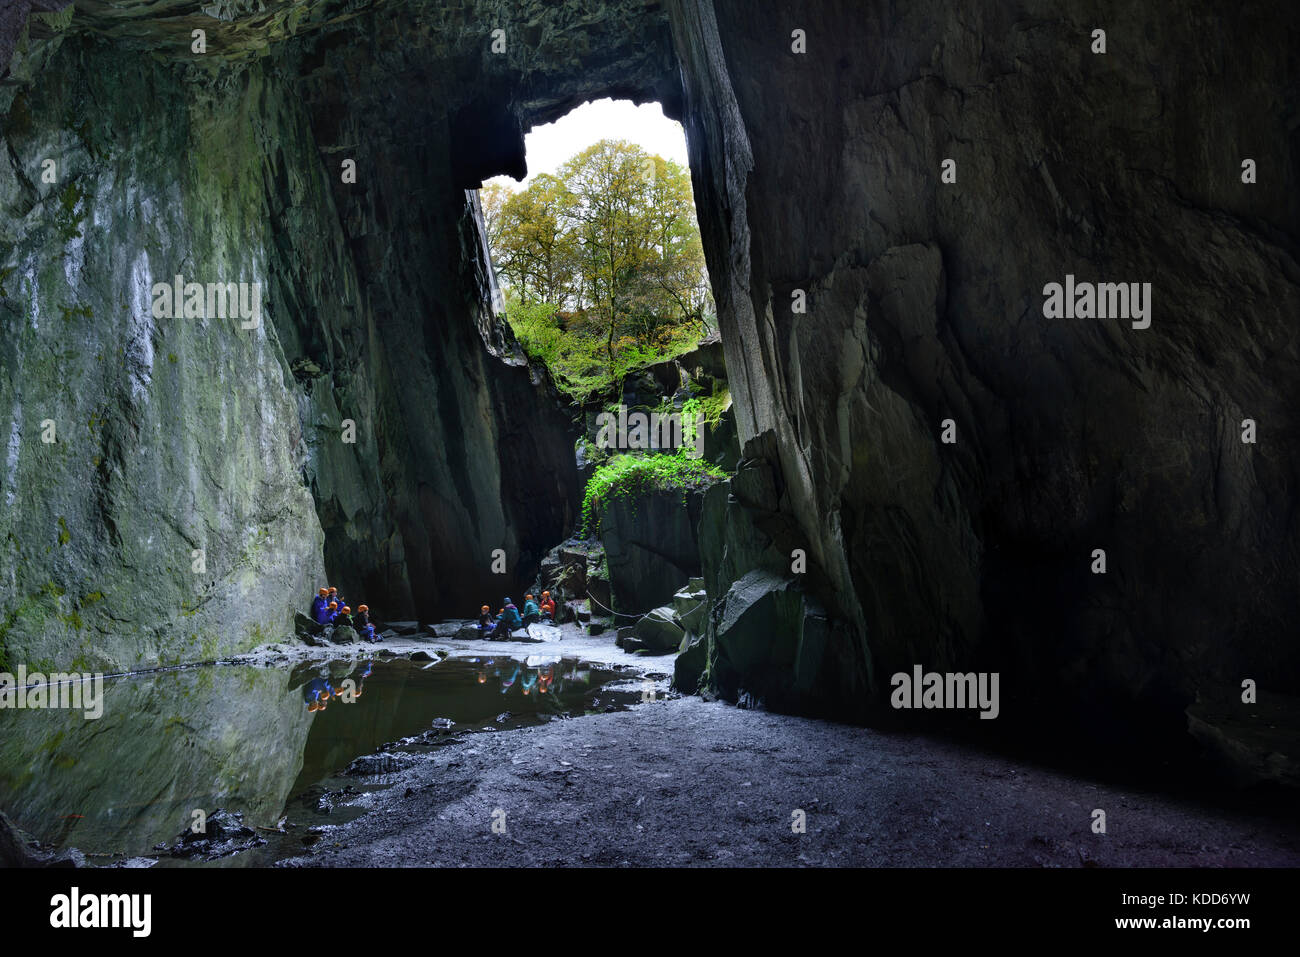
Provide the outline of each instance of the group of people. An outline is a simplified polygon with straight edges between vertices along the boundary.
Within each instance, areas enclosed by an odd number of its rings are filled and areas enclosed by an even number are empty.
[[[527,594],[525,604],[522,611],[513,603],[511,598],[507,596],[502,607],[494,619],[488,605],[482,605],[478,625],[481,635],[490,640],[509,640],[513,631],[538,622],[554,622],[556,605],[549,591],[543,591],[540,602],[534,601],[534,594]]]
[[[327,677],[319,676],[314,678],[304,686],[303,697],[309,713],[324,711],[332,699],[344,698],[352,703],[362,695],[366,678],[372,673],[373,661],[368,661],[361,665],[348,677],[352,682],[351,688],[344,681],[336,689]]]
[[[491,616],[489,605],[482,605],[478,623],[480,634],[490,640],[509,640],[513,631],[538,622],[554,623],[556,613],[556,604],[549,591],[543,591],[539,602],[531,593],[526,595],[523,610],[519,609],[508,595],[496,616]],[[319,626],[352,627],[363,641],[376,642],[380,640],[374,623],[371,619],[368,605],[360,604],[354,612],[334,586],[319,587],[318,594],[312,601],[310,618]]]
[[[478,666],[477,681],[480,685],[487,684],[490,679],[498,679],[500,693],[505,695],[515,688],[519,688],[526,697],[535,690],[539,696],[550,694],[553,698],[570,686],[576,685],[580,690],[590,686],[590,671],[578,669],[576,660],[568,674],[564,674],[562,662],[538,660],[531,657],[522,664],[512,659],[504,659],[500,662],[493,658],[484,660],[475,658],[468,659]]]
[[[312,602],[311,617],[314,622],[321,625],[345,626],[353,628],[364,641],[375,642],[379,641],[375,626],[370,617],[368,605],[361,604],[354,613],[335,587],[321,587]]]

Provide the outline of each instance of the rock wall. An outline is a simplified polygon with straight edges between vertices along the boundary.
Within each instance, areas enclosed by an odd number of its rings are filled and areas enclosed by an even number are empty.
[[[15,57],[4,184],[7,329],[19,340],[0,388],[19,450],[6,485],[6,614],[71,616],[117,568],[125,591],[96,634],[168,620],[166,609],[210,595],[199,613],[238,623],[239,593],[230,584],[247,528],[273,525],[277,561],[253,560],[248,571],[313,577],[317,534],[300,488],[313,492],[329,573],[387,613],[439,614],[486,586],[490,548],[506,548],[516,580],[568,527],[577,494],[564,419],[483,304],[490,287],[471,190],[485,175],[523,171],[522,130],[599,95],[654,99],[683,119],[744,461],[728,500],[714,495],[700,523],[716,626],[764,616],[763,582],[791,626],[770,640],[743,624],[744,647],[713,659],[736,694],[751,686],[788,708],[856,714],[895,670],[1000,670],[1008,719],[1060,711],[1124,724],[1153,716],[1179,724],[1188,701],[1231,695],[1245,676],[1293,694],[1300,683],[1300,654],[1290,636],[1300,607],[1295,388],[1300,348],[1289,327],[1298,307],[1297,7],[1284,3],[1148,5],[985,0],[954,10],[870,0],[818,0],[759,17],[745,0],[391,2],[227,3],[212,17],[191,0],[47,13]],[[269,321],[257,338],[176,325],[140,332],[133,269],[141,251],[267,275]],[[1087,281],[1152,283],[1151,327],[1116,319],[1046,318],[1042,289],[1070,274]],[[47,407],[105,436],[60,464],[30,444]],[[84,180],[68,211],[36,178],[41,154],[57,147]],[[223,583],[185,593],[180,562],[202,528]],[[217,421],[243,435],[236,447],[266,457],[258,466],[207,442]],[[217,59],[197,62],[185,45],[194,25],[208,25]],[[68,318],[97,348],[66,346],[57,326]],[[165,413],[203,418],[179,432],[149,418]],[[88,217],[94,232],[59,240],[68,218]],[[94,410],[106,395],[117,411],[105,426]],[[357,424],[356,444],[339,440],[344,418]],[[1092,53],[1094,28],[1107,30],[1107,52]],[[1097,548],[1108,555],[1105,575],[1089,572]],[[1257,183],[1241,182],[1244,158],[1257,163]],[[1257,443],[1240,441],[1245,418],[1257,423]],[[342,160],[356,159],[356,183],[342,181]],[[955,160],[956,182],[941,182],[943,160]]]
[[[278,254],[262,202],[270,170],[262,145],[273,123],[248,123],[244,117],[293,115],[292,99],[257,72],[203,82],[148,60],[122,71],[110,48],[78,38],[54,50],[43,70],[61,79],[18,91],[4,118],[5,151],[0,154],[0,318],[7,347],[0,352],[0,426],[5,438],[0,508],[0,651],[13,663],[122,669],[215,657],[287,632],[292,610],[323,576],[320,526],[301,476],[306,449],[273,314],[281,308],[271,291],[257,327],[244,329],[239,318],[155,318],[153,284],[176,281],[249,283],[270,290]],[[275,124],[283,152],[295,149],[293,124]]]
[[[764,18],[740,0],[670,3],[685,83],[685,114],[695,187],[743,442],[765,435],[782,521],[812,559],[808,582],[851,629],[812,697],[850,708],[858,685],[912,667],[1001,670],[1005,715],[1046,714],[1054,705],[1122,729],[1133,716],[1179,721],[1192,697],[1232,695],[1246,676],[1291,693],[1300,685],[1300,656],[1289,637],[1300,609],[1295,390],[1300,352],[1290,322],[1300,304],[1297,261],[1296,7],[1281,3],[1244,3],[1226,14],[1213,5],[981,3],[942,13],[932,6],[826,0]],[[1045,319],[1043,287],[1070,274],[1087,281],[1152,282],[1152,326],[1138,331],[1121,319]],[[1241,443],[1244,418],[1258,422],[1258,444]],[[1257,161],[1258,183],[1242,184],[1242,159]],[[1094,548],[1106,549],[1107,573],[1090,574]],[[1090,52],[1096,27],[1107,29],[1107,53]],[[944,159],[956,159],[957,182],[940,182]],[[806,54],[792,52],[792,30],[806,30]],[[807,293],[807,314],[793,313],[794,290]],[[945,418],[955,424],[956,444],[940,441]]]
[[[572,529],[580,487],[573,458],[574,433],[549,387],[487,308],[491,279],[472,185],[504,165],[522,171],[521,116],[559,115],[589,80],[574,73],[572,54],[582,53],[595,83],[653,88],[668,50],[666,20],[649,52],[604,41],[646,14],[591,22],[584,7],[505,4],[457,13],[415,1],[378,12],[347,4],[288,5],[232,5],[215,16],[178,1],[32,16],[16,39],[3,99],[8,158],[0,175],[4,320],[16,348],[0,358],[0,404],[9,410],[0,568],[0,645],[16,662],[129,668],[222,654],[288,631],[291,614],[326,576],[385,617],[440,618],[501,589],[493,549],[505,552],[509,580],[527,580],[546,549]],[[188,280],[260,282],[264,322],[253,332],[205,320],[153,320],[149,290],[179,271]],[[551,74],[521,64],[524,38],[556,45]],[[508,27],[512,54],[488,59],[486,20]],[[484,105],[505,81],[476,82],[485,64],[519,87],[518,98]],[[210,48],[200,55],[188,46],[193,27],[206,29]],[[47,447],[39,439],[44,420],[55,421],[59,441]],[[58,183],[41,183],[41,160],[53,156]],[[205,551],[205,573],[191,573],[191,551]],[[343,181],[342,160],[357,162],[356,180]]]

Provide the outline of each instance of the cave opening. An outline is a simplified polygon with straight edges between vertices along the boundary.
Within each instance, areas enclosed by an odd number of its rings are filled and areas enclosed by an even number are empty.
[[[739,450],[717,320],[698,222],[684,130],[658,103],[608,98],[589,100],[530,129],[524,140],[524,163],[506,161],[510,173],[488,178],[473,194],[486,248],[492,313],[507,341],[499,351],[506,360],[519,355],[543,376],[569,423],[581,498],[572,523],[540,556],[521,554],[517,570],[532,581],[530,594],[550,593],[557,604],[556,621],[574,621],[592,636],[618,630],[617,642],[628,649],[675,650],[692,626],[698,632],[705,602],[698,539],[702,494],[734,472]]]

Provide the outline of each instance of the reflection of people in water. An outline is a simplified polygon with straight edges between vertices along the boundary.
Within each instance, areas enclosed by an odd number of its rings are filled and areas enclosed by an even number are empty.
[[[333,693],[333,688],[325,679],[318,677],[306,684],[303,693],[308,712],[324,711]]]
[[[373,665],[373,661],[369,660],[363,665],[359,665],[355,671],[349,677],[353,682],[354,687],[353,696],[354,701],[361,696],[365,680],[372,673]]]
[[[525,674],[522,684],[522,690],[524,695],[530,694],[531,690],[536,684],[538,680],[538,673],[534,671]]]
[[[539,694],[544,694],[551,690],[551,687],[555,679],[555,675],[554,664],[547,666],[545,669],[539,672],[538,688]]]
[[[517,665],[510,677],[502,680],[501,693],[504,694],[512,687],[518,677],[520,670]]]

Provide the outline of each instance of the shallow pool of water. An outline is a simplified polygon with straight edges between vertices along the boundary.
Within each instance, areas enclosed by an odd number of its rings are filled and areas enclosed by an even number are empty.
[[[404,658],[306,663],[292,667],[208,666],[106,680],[102,718],[91,720],[78,710],[0,710],[0,808],[33,837],[53,847],[75,847],[90,854],[90,863],[107,863],[113,858],[156,854],[155,844],[174,842],[200,809],[207,815],[219,807],[243,813],[247,826],[274,826],[290,807],[303,808],[306,795],[361,755],[430,729],[436,719],[450,719],[456,731],[536,722],[592,710],[595,691],[625,675],[554,655],[525,658],[458,658],[429,662]]]

